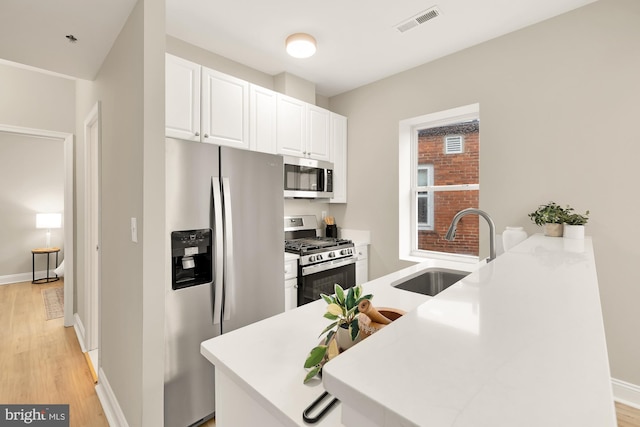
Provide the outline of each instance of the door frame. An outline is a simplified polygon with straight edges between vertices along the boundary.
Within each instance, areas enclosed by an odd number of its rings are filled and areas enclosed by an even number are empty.
[[[74,171],[74,139],[73,134],[69,133],[39,129],[0,124],[0,132],[12,133],[27,136],[40,137],[59,141],[63,141],[64,151],[64,213],[63,217],[64,221],[64,295],[64,327],[74,326],[74,317],[73,313],[74,299],[74,284],[75,280],[74,275],[75,268],[73,232],[74,228],[74,205],[73,201],[74,197],[73,179]]]
[[[84,206],[85,218],[84,227],[85,243],[84,247],[85,261],[84,277],[85,281],[85,299],[84,303],[86,324],[84,341],[86,345],[86,351],[97,350],[99,346],[99,331],[100,313],[99,308],[100,286],[100,266],[101,262],[100,247],[101,238],[100,233],[100,161],[101,139],[101,104],[98,100],[84,120],[84,180],[85,184],[84,193]]]

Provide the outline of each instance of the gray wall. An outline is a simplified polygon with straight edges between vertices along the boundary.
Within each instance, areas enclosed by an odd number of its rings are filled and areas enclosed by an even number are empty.
[[[3,184],[0,188],[0,260],[0,277],[26,273],[30,276],[32,269],[31,249],[45,246],[46,229],[35,229],[36,213],[64,213],[64,164],[63,141],[0,132],[0,180]],[[51,229],[51,246],[63,247],[64,229]],[[46,256],[40,254],[36,259],[36,271],[46,271]],[[51,255],[51,269],[54,265],[54,256]],[[59,262],[64,257],[60,253]]]
[[[624,213],[640,211],[635,184],[640,145],[634,124],[639,115],[640,71],[640,2],[633,0],[602,0],[577,10],[330,99],[330,109],[349,117],[349,205],[332,209],[339,223],[348,228],[371,230],[370,273],[374,278],[407,265],[398,260],[398,120],[479,102],[481,122],[480,207],[492,215],[500,232],[506,225],[524,225],[529,233],[540,232],[526,216],[540,204],[551,200],[592,212],[587,231],[594,241],[612,377],[634,384],[640,384],[640,340],[636,339],[639,326],[640,272],[632,268],[640,257],[637,229],[618,220]]]
[[[78,81],[77,122],[78,148],[76,159],[78,170],[83,170],[84,142],[82,123],[98,99],[102,108],[101,173],[101,222],[100,367],[110,384],[130,426],[157,426],[163,423],[163,391],[164,275],[165,271],[164,220],[164,3],[151,0],[140,0],[136,5],[93,82]],[[138,220],[138,243],[131,242],[130,220],[133,216]],[[83,261],[84,233],[80,231],[78,239],[78,259]],[[78,217],[82,217],[84,197],[79,189]],[[78,223],[79,231],[85,225]]]

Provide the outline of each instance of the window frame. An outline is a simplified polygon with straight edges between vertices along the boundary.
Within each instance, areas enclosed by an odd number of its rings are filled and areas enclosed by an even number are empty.
[[[444,259],[461,262],[478,262],[479,257],[475,256],[423,250],[418,249],[418,233],[420,229],[417,220],[417,205],[418,193],[427,191],[431,195],[436,191],[452,191],[479,190],[479,184],[464,184],[452,186],[417,186],[419,163],[417,159],[418,130],[428,128],[439,127],[471,120],[479,120],[479,103],[473,104],[402,120],[399,123],[399,192],[399,259],[410,261],[420,262],[428,258]]]
[[[434,203],[433,191],[418,191],[415,197],[415,208],[412,208],[412,212],[414,212],[416,225],[417,225],[417,230],[422,230],[429,231],[434,229]],[[434,164],[418,164],[416,168],[416,188],[432,188],[434,180]],[[427,218],[427,222],[420,222],[418,216],[418,208],[419,204],[418,201],[421,197],[428,199]],[[427,170],[427,178],[428,184],[425,186],[420,186],[419,177],[418,177],[420,170]]]

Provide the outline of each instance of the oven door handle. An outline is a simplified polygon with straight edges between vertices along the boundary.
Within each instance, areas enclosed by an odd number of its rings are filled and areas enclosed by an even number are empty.
[[[356,259],[352,257],[351,258],[334,260],[334,261],[323,262],[318,264],[302,267],[302,276],[306,276],[312,274],[324,271],[341,267],[356,263]]]

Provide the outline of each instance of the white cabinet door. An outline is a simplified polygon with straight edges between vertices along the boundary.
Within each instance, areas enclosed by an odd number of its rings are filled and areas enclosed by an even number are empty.
[[[331,123],[331,115],[330,111],[324,109],[313,105],[307,105],[307,145],[306,156],[318,160],[329,161],[330,157]]]
[[[197,64],[166,53],[165,64],[166,81],[165,88],[165,118],[166,136],[189,140],[200,141],[200,123],[201,113],[200,108],[201,76],[201,66]]]
[[[298,288],[297,285],[297,279],[290,279],[285,281],[285,311],[293,309],[297,307],[297,292]]]
[[[290,155],[300,157],[306,156],[306,139],[307,135],[306,122],[306,103],[297,99],[283,95],[278,94],[277,99],[277,150],[278,154]]]
[[[334,197],[330,199],[330,203],[347,203],[347,118],[331,112],[331,154],[330,161],[334,164],[333,183],[333,189]]]
[[[360,245],[355,247],[357,261],[356,262],[356,284],[362,284],[368,282],[368,245]]]
[[[202,76],[202,141],[205,142],[245,149],[249,149],[249,85],[246,81],[203,67]]]
[[[276,92],[251,84],[250,85],[250,119],[249,123],[250,133],[250,150],[274,154],[277,154],[276,137]]]

